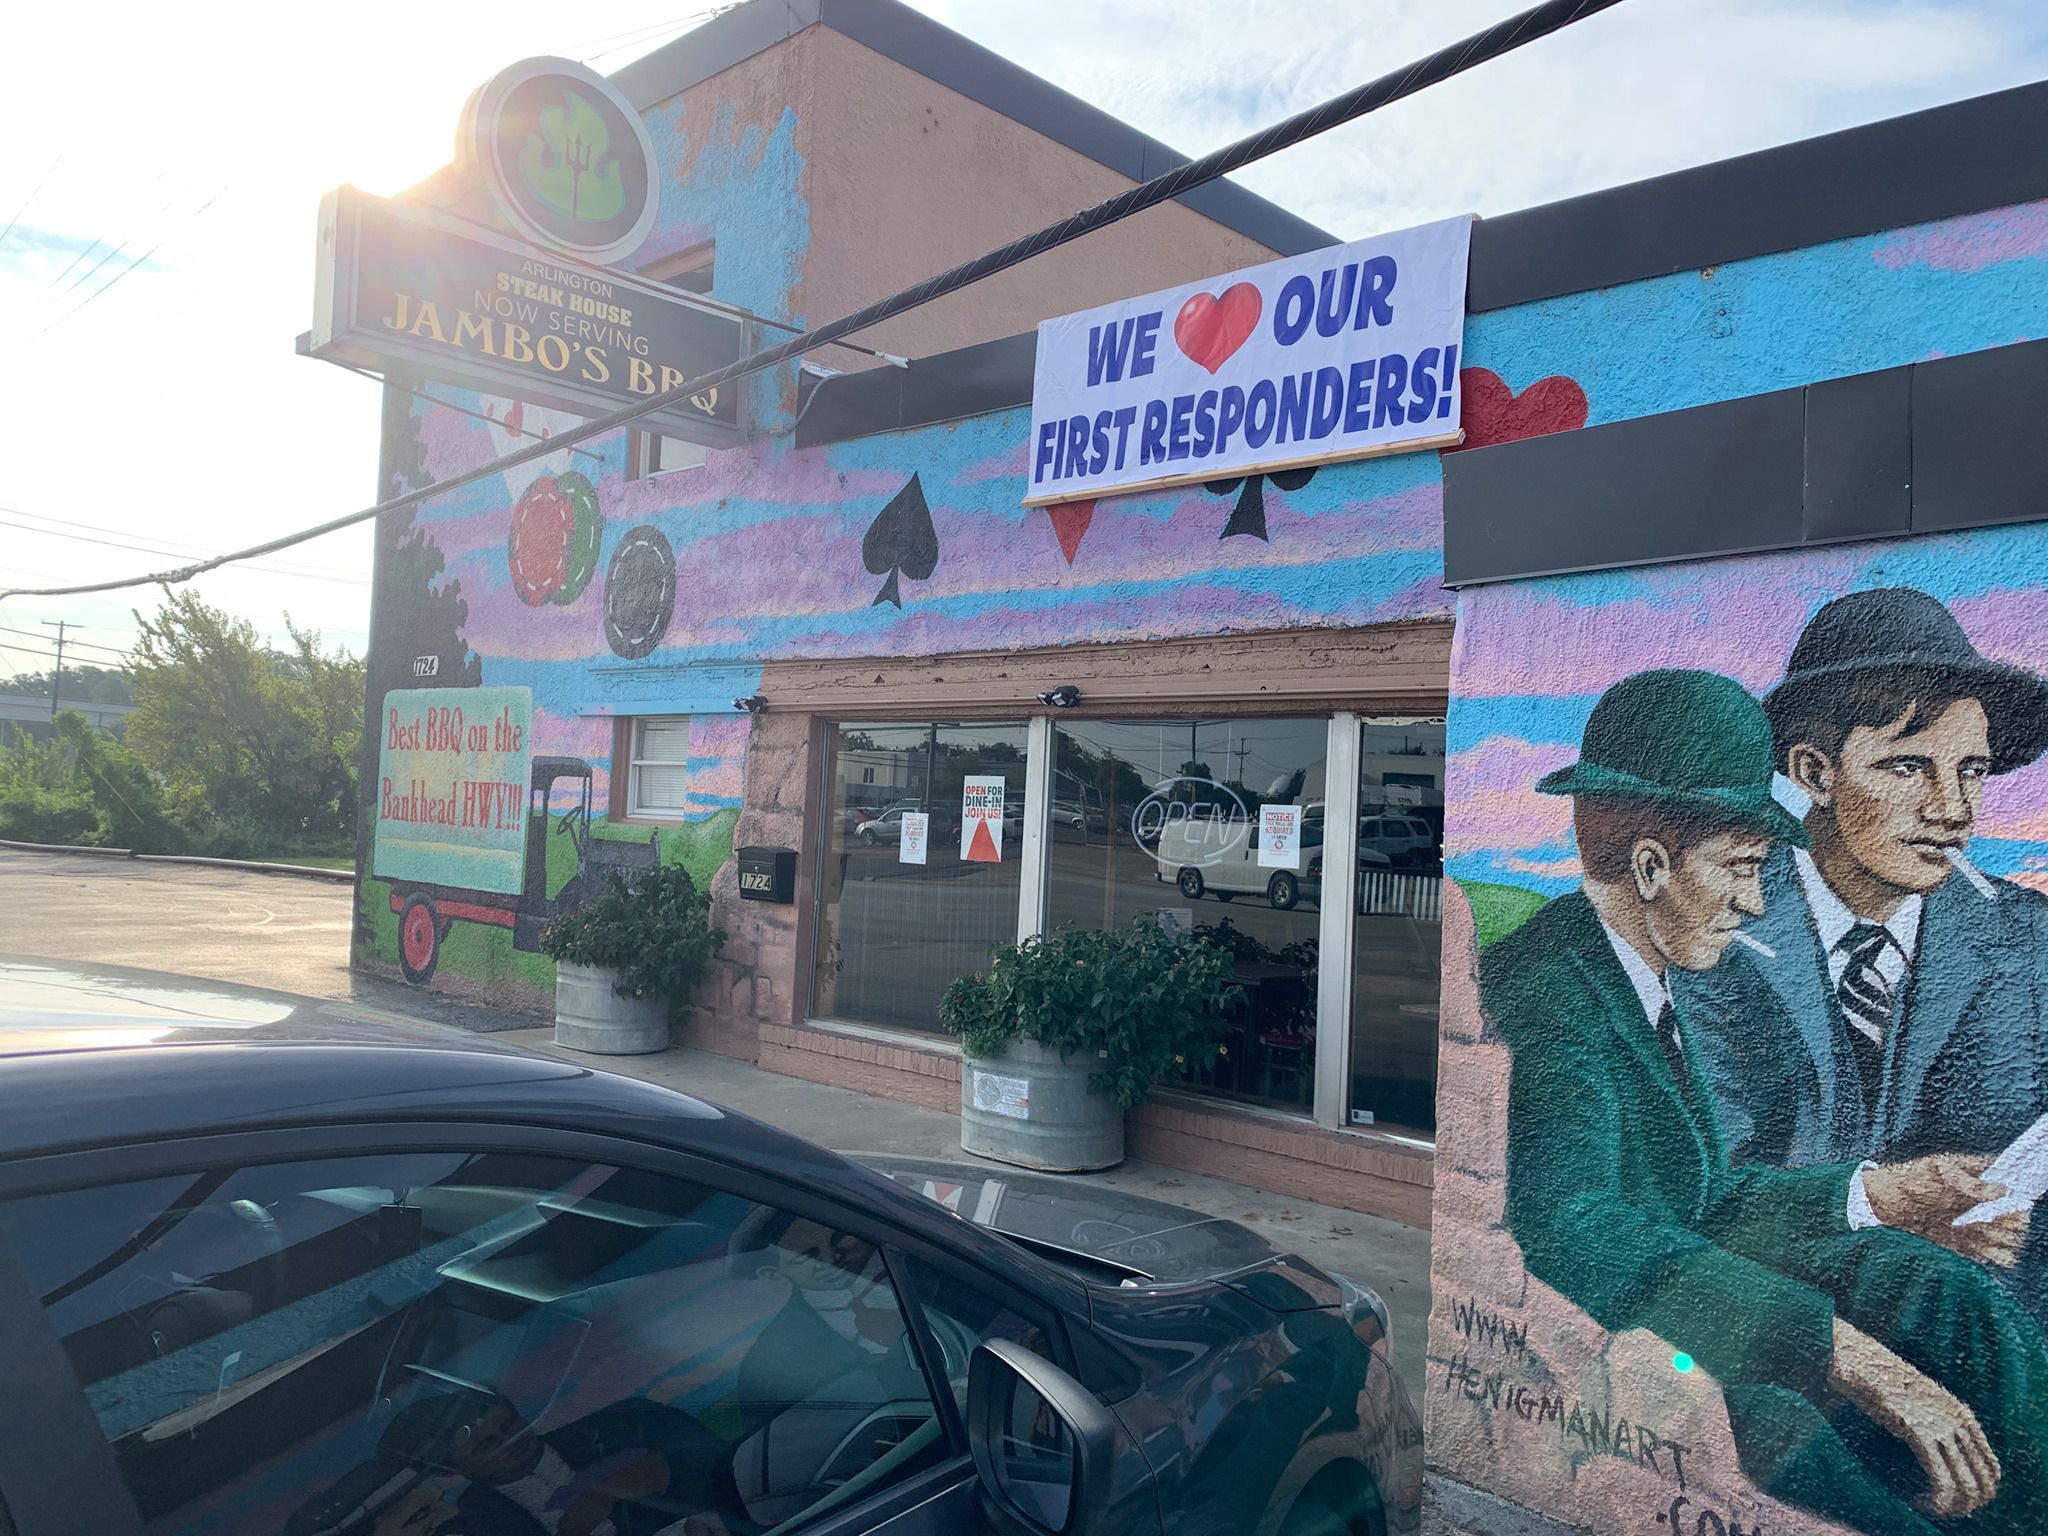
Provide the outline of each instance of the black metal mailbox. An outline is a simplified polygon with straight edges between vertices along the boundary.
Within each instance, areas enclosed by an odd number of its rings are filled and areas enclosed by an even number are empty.
[[[797,856],[794,850],[765,847],[743,847],[737,850],[739,890],[742,898],[788,904],[793,902]]]

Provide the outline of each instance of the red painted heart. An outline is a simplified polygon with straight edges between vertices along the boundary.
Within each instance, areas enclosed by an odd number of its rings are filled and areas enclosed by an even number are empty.
[[[1173,325],[1176,344],[1187,357],[1213,375],[1249,338],[1262,312],[1262,300],[1258,289],[1250,283],[1237,283],[1218,297],[1200,292],[1184,302]]]
[[[1533,382],[1519,394],[1514,394],[1499,376],[1484,368],[1470,368],[1459,371],[1465,439],[1460,448],[1482,447],[1581,428],[1587,421],[1589,406],[1583,387],[1568,376],[1552,375]]]
[[[1093,498],[1050,505],[1046,508],[1060,546],[1068,564],[1072,565],[1081,541],[1091,524],[1097,502]]]

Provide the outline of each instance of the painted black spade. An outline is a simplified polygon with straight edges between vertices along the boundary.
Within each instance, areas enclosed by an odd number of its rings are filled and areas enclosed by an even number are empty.
[[[677,569],[672,548],[665,536],[653,526],[640,526],[628,532],[618,544],[608,568],[604,596],[603,627],[607,643],[617,655],[630,661],[646,656],[662,641],[673,615]]]
[[[1263,482],[1268,480],[1278,489],[1291,492],[1306,486],[1317,471],[1312,467],[1283,470],[1203,483],[1203,489],[1220,496],[1238,491],[1238,498],[1231,515],[1219,536],[1219,540],[1247,534],[1269,542],[1265,513]]]
[[[864,536],[862,551],[865,568],[872,574],[888,576],[870,606],[887,601],[901,608],[900,574],[921,581],[931,578],[938,562],[939,542],[918,475],[914,475],[878,514]]]

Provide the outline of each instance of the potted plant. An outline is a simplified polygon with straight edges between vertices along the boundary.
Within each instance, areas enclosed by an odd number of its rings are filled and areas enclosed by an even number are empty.
[[[969,1152],[1044,1171],[1080,1171],[1111,1166],[1123,1159],[1123,1113],[1144,1100],[1155,1083],[1217,1055],[1237,990],[1228,953],[1163,927],[1149,915],[1118,931],[1064,930],[998,948],[987,971],[955,980],[940,1003],[941,1023],[960,1038],[962,1051],[962,1147]]]
[[[709,900],[682,867],[670,865],[639,871],[630,881],[613,872],[602,893],[551,923],[540,935],[539,948],[556,962],[557,1015],[555,1041],[563,1047],[600,1054],[639,1054],[667,1048],[673,1023],[711,958],[722,949],[727,935],[711,925]]]

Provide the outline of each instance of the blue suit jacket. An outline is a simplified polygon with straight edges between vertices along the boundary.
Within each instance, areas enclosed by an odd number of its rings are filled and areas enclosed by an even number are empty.
[[[1867,1158],[1888,1163],[1934,1152],[1997,1153],[2048,1109],[2048,898],[2005,881],[1993,881],[1994,899],[1958,875],[1928,896],[1901,1007],[1887,1036],[1885,1065],[1874,1115],[1865,1107],[1846,1022],[1834,998],[1826,960],[1790,851],[1780,847],[1763,870],[1767,913],[1744,931],[1774,951],[1773,959],[1737,943],[1712,973],[1673,973],[1673,989],[1712,1091],[1732,1162],[1792,1166]],[[2039,1211],[2015,1287],[2048,1316],[2048,1212]]]
[[[1735,944],[1714,972],[1674,976],[1674,991],[1693,1027],[1733,1160],[1789,1165],[1867,1157],[1890,1161],[1936,1151],[1997,1152],[2048,1108],[2048,898],[2008,882],[1994,880],[1995,900],[1958,875],[1927,896],[1902,1006],[1888,1037],[1884,1072],[1874,1117],[1864,1107],[1846,1023],[1835,1001],[1824,954],[1789,849],[1779,848],[1763,871],[1767,913],[1746,928],[1775,958]]]

